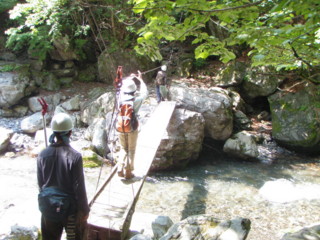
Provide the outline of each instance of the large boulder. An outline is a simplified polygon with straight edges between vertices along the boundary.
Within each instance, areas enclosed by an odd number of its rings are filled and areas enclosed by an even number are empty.
[[[106,128],[106,119],[104,118],[96,118],[92,123],[86,130],[85,134],[85,138],[86,140],[91,141],[91,149],[93,150],[101,156],[104,156],[110,151],[107,144],[107,136],[105,126]]]
[[[296,89],[292,89],[292,92],[282,91],[274,94],[268,98],[270,105],[272,120],[272,134],[274,139],[281,145],[293,150],[300,151],[304,153],[320,153],[320,120],[319,116],[320,112],[319,106],[320,100],[320,96],[318,93],[318,87],[311,83],[307,83]]]
[[[233,61],[225,66],[217,75],[214,82],[215,85],[221,87],[225,87],[236,86],[240,85],[243,81],[244,77],[246,73],[246,67],[247,67],[245,63],[236,61]]]
[[[37,112],[33,114],[24,118],[21,122],[21,130],[25,133],[27,133],[32,134],[37,132],[38,130],[43,129],[44,126],[43,119],[41,112]],[[46,114],[44,118],[44,119],[46,123],[44,124],[46,124],[50,121],[51,117],[50,115]]]
[[[249,69],[246,73],[246,75],[243,82],[242,83],[242,94],[247,97],[245,98],[253,99],[257,97],[264,96],[268,96],[274,93],[282,82],[283,78],[273,73],[274,71],[273,69],[269,69],[265,67],[260,67],[258,68],[254,68],[249,71]]]
[[[18,103],[21,99],[25,97],[30,95],[36,91],[35,82],[31,80],[29,72],[27,67],[23,66],[14,72],[0,72],[0,108],[4,108],[7,109]]]
[[[202,144],[204,136],[204,130],[205,122],[203,116],[199,113],[194,112],[184,109],[175,109],[168,126],[166,134],[164,134],[151,167],[151,170],[156,170],[172,168],[178,167],[182,167],[186,166],[189,162],[197,159],[200,153],[202,148]]]
[[[216,140],[224,140],[228,139],[231,135],[233,130],[233,124],[232,101],[228,95],[228,91],[221,88],[216,87],[208,89],[194,88],[189,88],[184,85],[175,85],[170,88],[170,92],[172,100],[176,101],[178,106],[180,106],[191,111],[194,111],[202,114],[205,120],[205,132],[206,136],[210,137]]]
[[[191,216],[173,225],[164,236],[159,239],[162,240],[187,240],[200,239],[231,240],[245,240],[247,237],[251,227],[251,223],[249,219],[241,218],[237,218],[230,220],[222,220],[215,218],[211,215],[198,215],[194,216]]]
[[[95,118],[106,118],[107,113],[112,111],[114,107],[114,100],[115,96],[114,92],[107,92],[96,99],[94,98],[90,101],[84,103],[80,105],[81,111],[81,121],[86,124],[89,125],[93,123]]]

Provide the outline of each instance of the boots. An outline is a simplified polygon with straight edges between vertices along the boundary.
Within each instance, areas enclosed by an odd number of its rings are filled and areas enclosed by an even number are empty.
[[[123,169],[118,167],[118,169],[117,173],[119,177],[124,177]]]
[[[134,177],[134,175],[130,169],[126,169],[125,172],[124,176],[126,180],[127,179],[130,179]]]

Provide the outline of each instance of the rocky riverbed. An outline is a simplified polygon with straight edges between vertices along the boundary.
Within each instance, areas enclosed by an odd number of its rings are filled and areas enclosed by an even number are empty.
[[[202,156],[198,162],[182,170],[153,173],[147,179],[136,208],[136,212],[169,216],[175,223],[188,216],[208,213],[220,219],[232,219],[236,217],[245,217],[251,220],[251,228],[247,240],[271,240],[280,239],[287,231],[296,231],[301,228],[319,222],[320,200],[320,181],[318,175],[320,171],[319,159],[305,159],[295,156],[290,159],[280,159],[272,164],[266,164],[238,161],[230,159],[217,159],[212,155]],[[38,229],[40,225],[40,213],[37,206],[36,159],[28,154],[17,153],[13,156],[1,156],[0,167],[0,189],[4,192],[0,196],[1,209],[0,214],[0,240],[5,237],[15,225]],[[111,168],[105,164],[103,168],[85,169],[86,184],[89,199],[93,196],[100,176],[100,184]]]
[[[316,224],[319,220],[318,213],[320,209],[320,181],[318,177],[320,170],[320,163],[319,158],[299,155],[279,147],[270,137],[271,125],[266,121],[253,121],[253,131],[265,135],[266,142],[261,149],[264,162],[243,161],[227,157],[218,152],[207,143],[203,144],[204,150],[199,159],[185,169],[181,170],[160,172],[150,174],[145,184],[135,211],[169,216],[175,223],[191,215],[208,213],[222,219],[231,219],[239,216],[248,218],[252,221],[251,230],[248,237],[249,240],[270,240],[281,239],[284,233],[296,230],[305,226]],[[23,134],[19,126],[23,118],[0,118],[0,126],[14,131],[9,148],[0,158],[0,189],[4,191],[0,196],[1,207],[0,214],[0,240],[4,238],[10,231],[11,227],[16,225],[39,228],[40,222],[40,215],[37,204],[36,164],[35,157],[40,148],[34,134]],[[104,164],[103,168],[85,169],[88,197],[93,196],[98,183],[98,179],[102,180],[110,170],[110,166]],[[86,128],[77,128],[73,130],[72,141],[82,140]]]

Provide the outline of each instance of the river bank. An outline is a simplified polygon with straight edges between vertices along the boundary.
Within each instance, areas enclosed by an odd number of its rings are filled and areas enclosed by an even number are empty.
[[[320,171],[319,159],[315,158],[304,159],[299,156],[294,156],[289,160],[279,159],[272,164],[266,164],[238,161],[230,159],[216,159],[212,156],[202,156],[198,162],[182,170],[150,174],[143,188],[135,212],[141,212],[169,216],[175,223],[188,216],[207,213],[221,219],[232,219],[236,217],[243,217],[251,219],[251,230],[248,236],[247,240],[271,240],[280,239],[285,232],[297,230],[303,227],[319,222],[320,202],[320,180],[318,176]],[[1,156],[0,167],[0,188],[2,192],[0,199],[1,206],[0,217],[0,238],[1,240],[14,224],[27,227],[39,227],[40,221],[40,215],[37,204],[36,159],[25,154],[12,157]],[[85,169],[85,173],[88,196],[89,200],[94,194],[100,176],[100,184],[108,173],[111,167],[104,164],[104,168]],[[267,194],[263,195],[260,190],[268,182],[274,183],[276,187],[270,190]]]
[[[208,148],[204,145],[204,149],[199,159],[185,169],[170,171],[151,173],[145,183],[136,207],[136,212],[141,212],[169,216],[174,223],[192,215],[207,213],[221,219],[232,219],[238,217],[250,218],[251,222],[251,230],[248,236],[247,240],[280,240],[284,233],[297,230],[303,227],[314,224],[320,221],[318,214],[320,210],[320,157],[313,158],[300,155],[281,149],[271,141],[265,153],[266,159],[265,163],[238,160],[221,155],[213,149]],[[16,224],[27,227],[40,227],[40,214],[37,203],[36,158],[32,155],[34,152],[35,140],[33,136],[22,133],[20,127],[21,119],[0,118],[0,125],[15,132],[13,143],[6,153],[0,156],[0,188],[2,193],[0,197],[0,239],[10,232],[11,227]],[[85,169],[85,174],[88,199],[92,197],[97,187],[97,182],[101,183],[110,170],[110,166],[105,165],[100,173],[101,168]],[[260,122],[253,125],[255,131],[270,134],[271,129],[269,123],[262,126]],[[74,129],[71,141],[76,141],[83,138],[84,129]]]

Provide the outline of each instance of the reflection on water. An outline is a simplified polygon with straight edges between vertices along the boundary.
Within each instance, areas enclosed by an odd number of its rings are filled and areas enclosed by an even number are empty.
[[[228,160],[210,162],[203,162],[190,166],[186,169],[178,171],[163,172],[150,175],[145,184],[136,207],[136,211],[169,216],[175,223],[191,215],[202,214],[213,214],[216,218],[227,219],[238,217],[249,218],[252,222],[248,240],[269,240],[280,239],[286,231],[305,226],[319,222],[320,202],[320,165],[318,160],[314,160],[310,163],[303,163],[299,161],[279,161],[270,165],[258,163]],[[276,182],[276,186],[280,185],[279,179],[285,180],[284,183],[290,182],[295,188],[313,192],[313,199],[304,199],[304,191],[301,191],[302,197],[290,199],[284,203],[272,202],[268,200],[258,192],[268,181]],[[279,192],[271,190],[267,194],[283,194],[288,197],[288,192]]]

